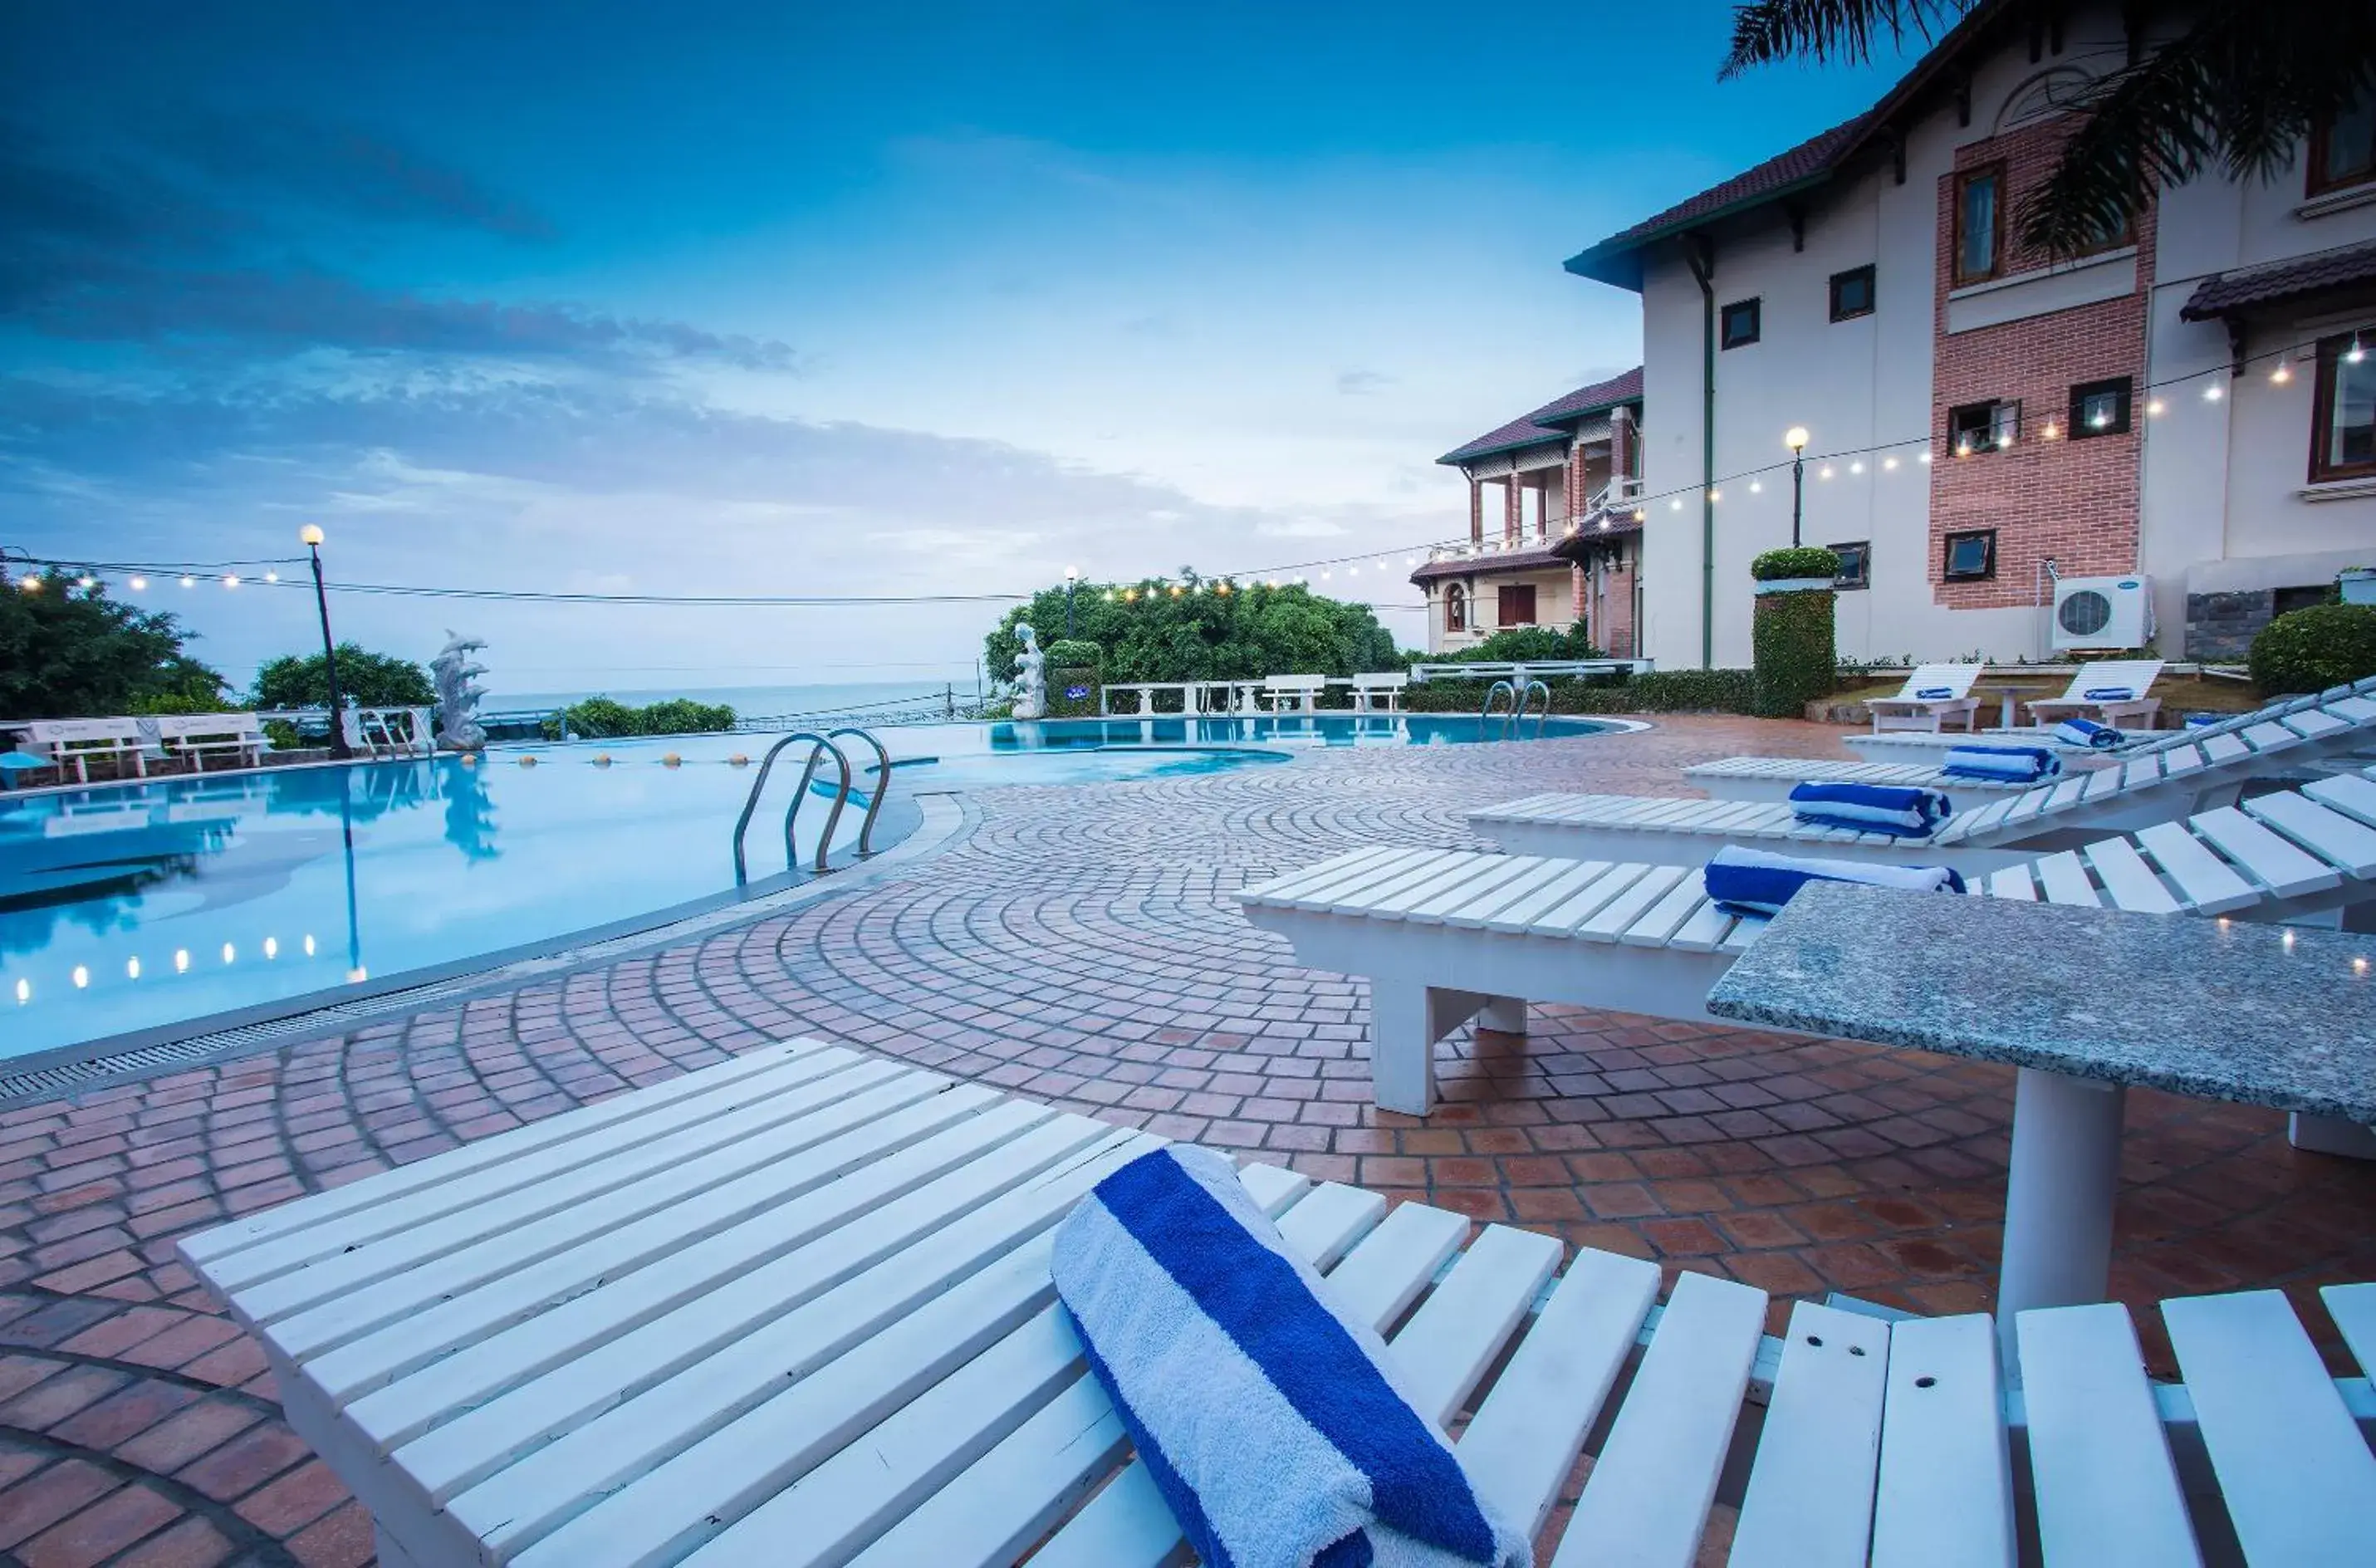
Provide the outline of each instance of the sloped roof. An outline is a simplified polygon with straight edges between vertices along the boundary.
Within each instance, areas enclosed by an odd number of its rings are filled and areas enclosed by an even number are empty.
[[[1490,576],[1520,571],[1566,567],[1572,563],[1556,553],[1551,545],[1539,545],[1528,549],[1481,553],[1423,564],[1409,575],[1415,584],[1449,576]]]
[[[1566,434],[1562,426],[1624,404],[1642,401],[1642,368],[1638,366],[1619,376],[1580,387],[1479,437],[1436,459],[1441,464],[1456,465],[1485,456],[1561,439]]]
[[[2204,280],[2181,308],[2181,318],[2191,321],[2207,320],[2259,306],[2376,281],[2376,240],[2289,260],[2234,270]]]
[[[1694,230],[1733,213],[1756,208],[1829,182],[1858,152],[1885,140],[1909,110],[1919,111],[1932,90],[1951,82],[1957,64],[1966,53],[1990,42],[2001,25],[2017,19],[2019,8],[2010,0],[1978,0],[1871,109],[1592,245],[1565,261],[1566,271],[1635,291],[1641,287],[1640,250],[1655,242]]]

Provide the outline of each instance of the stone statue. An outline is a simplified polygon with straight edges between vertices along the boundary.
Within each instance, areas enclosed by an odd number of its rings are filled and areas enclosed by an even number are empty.
[[[483,750],[488,737],[475,719],[476,707],[485,692],[472,679],[486,672],[485,668],[469,660],[469,655],[486,647],[483,641],[464,636],[448,629],[448,642],[431,662],[431,671],[438,694],[438,729],[435,739],[438,747],[469,754]]]
[[[1023,647],[1016,661],[1016,673],[1019,688],[1012,716],[1018,719],[1036,719],[1046,716],[1046,699],[1044,668],[1045,656],[1037,644],[1035,630],[1026,623],[1016,628]]]

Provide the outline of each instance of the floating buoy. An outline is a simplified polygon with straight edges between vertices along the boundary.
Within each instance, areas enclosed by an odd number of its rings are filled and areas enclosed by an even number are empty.
[[[459,759],[461,766],[468,767],[476,766],[479,759],[476,753],[464,752],[460,754]]]
[[[663,755],[661,761],[663,766],[671,768],[680,766],[683,760],[679,754],[672,752]]]
[[[749,765],[750,759],[745,754],[737,753],[732,754],[729,760],[731,766],[740,767]]]
[[[518,766],[525,767],[535,767],[538,764],[538,758],[533,755],[524,755],[518,759]]]
[[[606,767],[612,765],[612,759],[609,754],[598,754],[592,760],[594,766]]]

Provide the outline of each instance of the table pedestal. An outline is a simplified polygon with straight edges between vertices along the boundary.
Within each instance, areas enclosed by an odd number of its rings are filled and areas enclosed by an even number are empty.
[[[2106,1300],[2125,1095],[2123,1086],[2024,1067],[2018,1072],[1997,1312],[2003,1363],[2009,1379],[2018,1380],[2014,1329],[2017,1313],[2033,1308],[2097,1302]]]

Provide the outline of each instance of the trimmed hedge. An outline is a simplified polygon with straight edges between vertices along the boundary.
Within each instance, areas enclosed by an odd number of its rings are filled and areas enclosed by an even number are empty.
[[[1628,678],[1573,677],[1549,681],[1553,713],[1578,716],[1667,712],[1753,713],[1754,674],[1747,669],[1650,671]],[[1487,678],[1439,677],[1408,687],[1403,707],[1411,711],[1439,713],[1475,713],[1482,704],[1489,683]]]
[[[1064,668],[1068,669],[1095,668],[1103,663],[1103,648],[1097,641],[1082,638],[1061,638],[1043,646],[1048,669]]]
[[[1835,636],[1835,594],[1829,588],[1758,594],[1754,602],[1752,636],[1756,686],[1753,711],[1764,717],[1801,717],[1808,702],[1829,695],[1835,687],[1837,673]],[[1777,556],[1804,556],[1808,552],[1770,552],[1761,562]]]
[[[1751,576],[1756,581],[1773,581],[1803,578],[1836,578],[1842,564],[1838,553],[1823,547],[1801,546],[1782,548],[1765,552],[1754,558],[1751,564]]]
[[[1101,682],[1098,669],[1092,664],[1058,668],[1052,662],[1045,671],[1048,716],[1053,718],[1097,717],[1099,712]],[[1059,647],[1084,646],[1061,642],[1053,646]],[[1076,690],[1083,694],[1076,697],[1070,694]]]
[[[2313,693],[2376,674],[2376,606],[2330,603],[2293,611],[2274,619],[2254,638],[2248,657],[2251,675],[2263,696]]]
[[[558,716],[542,720],[541,728],[548,741],[562,738],[564,719],[569,731],[579,739],[600,739],[645,735],[695,734],[732,730],[737,717],[731,706],[704,704],[685,699],[671,699],[638,707],[599,695],[570,706]]]

